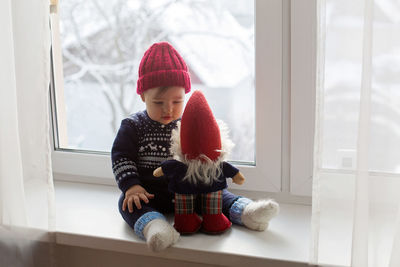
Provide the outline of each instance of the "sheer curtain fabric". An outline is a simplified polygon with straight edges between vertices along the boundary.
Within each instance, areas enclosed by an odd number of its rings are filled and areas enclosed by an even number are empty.
[[[49,8],[48,1],[38,0],[29,1],[15,0],[1,0],[0,5],[0,26],[2,38],[0,44],[0,158],[0,266],[46,266],[50,264],[48,249],[40,246],[38,241],[51,241],[55,225],[54,210],[54,193],[50,157],[49,121],[48,112],[49,67],[50,45],[48,16]]]
[[[400,186],[400,2],[388,0],[319,0],[318,5],[317,94],[313,189],[313,204],[311,262],[337,264],[359,267],[369,267],[400,266],[400,196],[399,192]]]

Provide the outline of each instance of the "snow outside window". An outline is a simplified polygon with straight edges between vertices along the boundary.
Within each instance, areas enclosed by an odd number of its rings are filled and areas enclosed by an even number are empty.
[[[120,124],[121,120],[138,111],[144,110],[145,106],[136,92],[136,83],[139,64],[145,50],[154,42],[168,41],[178,50],[188,65],[191,74],[193,90],[199,89],[204,92],[216,117],[229,124],[231,137],[236,144],[230,159],[253,164],[255,160],[255,98],[254,79],[255,75],[254,48],[254,1],[223,1],[203,0],[177,1],[167,0],[147,1],[133,0],[129,1],[107,0],[84,1],[72,0],[60,1],[59,12],[59,23],[63,68],[63,84],[57,87],[56,94],[62,94],[63,102],[57,103],[57,112],[64,115],[58,121],[58,148],[109,152]]]
[[[288,121],[289,100],[287,90],[283,88],[283,74],[289,65],[283,65],[283,53],[288,54],[288,38],[284,34],[284,24],[289,28],[290,18],[289,0],[270,0],[266,1],[244,0],[156,0],[107,1],[101,0],[86,1],[66,0],[60,2],[58,12],[51,16],[53,73],[52,90],[53,122],[54,133],[53,170],[57,179],[94,181],[114,184],[109,153],[121,120],[129,115],[146,108],[136,93],[137,69],[144,52],[153,42],[169,41],[185,59],[191,72],[193,89],[201,89],[205,94],[216,117],[225,121],[230,129],[230,135],[236,145],[230,158],[248,178],[240,189],[272,192],[289,191],[289,183],[280,181],[288,178],[288,129],[285,125]]]

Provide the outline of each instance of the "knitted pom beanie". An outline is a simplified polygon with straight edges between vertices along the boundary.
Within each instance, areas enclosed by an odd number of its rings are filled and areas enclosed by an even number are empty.
[[[167,42],[160,42],[152,45],[145,53],[140,63],[139,70],[139,75],[137,83],[137,93],[141,94],[148,89],[157,87],[176,86],[180,86],[185,88],[185,93],[190,92],[191,86],[190,78],[188,68],[184,60],[174,48]]]
[[[190,160],[197,159],[203,160],[201,155],[205,155],[212,161],[217,161],[221,153],[221,139],[220,130],[216,120],[209,106],[205,97],[201,91],[195,91],[190,98],[186,106],[182,116],[181,123],[180,140],[182,153]]]

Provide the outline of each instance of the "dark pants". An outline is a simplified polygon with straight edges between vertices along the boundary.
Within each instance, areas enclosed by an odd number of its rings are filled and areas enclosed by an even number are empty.
[[[125,197],[123,193],[122,193],[119,199],[118,206],[123,219],[127,222],[129,226],[133,229],[136,222],[141,216],[148,212],[156,211],[165,214],[174,212],[174,205],[173,201],[174,197],[174,194],[159,194],[155,193],[154,199],[150,199],[148,203],[141,202],[142,208],[138,210],[135,205],[132,213],[129,212],[128,208],[125,209],[125,211],[122,211],[122,207],[123,201]],[[232,205],[239,197],[228,191],[229,190],[224,189],[222,193],[222,206],[223,204],[222,211],[228,219],[229,217],[229,210]],[[196,212],[201,214],[200,204],[200,198],[197,198]]]

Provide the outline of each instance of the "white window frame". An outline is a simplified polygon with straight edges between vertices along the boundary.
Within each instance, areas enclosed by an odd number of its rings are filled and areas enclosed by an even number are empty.
[[[256,53],[255,62],[256,66],[255,81],[255,109],[256,129],[255,166],[242,165],[238,166],[247,179],[243,186],[230,185],[231,188],[261,192],[274,192],[284,195],[296,195],[311,196],[312,153],[314,125],[315,73],[315,35],[316,17],[315,12],[316,0],[255,0],[256,37],[255,48]],[[53,171],[55,179],[73,181],[115,185],[109,153],[80,153],[74,150],[52,150]],[[52,37],[52,54],[54,63],[53,84],[58,93],[56,101],[59,106],[63,101],[63,79],[59,30],[58,23],[59,19],[57,13],[51,15]],[[65,121],[65,114],[62,107],[58,109],[58,118]],[[53,126],[57,125],[55,111],[53,111]],[[62,124],[58,131],[66,131]]]
[[[290,166],[290,186],[289,191],[294,195],[311,196],[312,190],[313,158],[315,114],[316,82],[316,47],[317,11],[317,0],[291,0],[290,17],[291,24],[290,45],[291,62],[290,67],[290,93]]]

